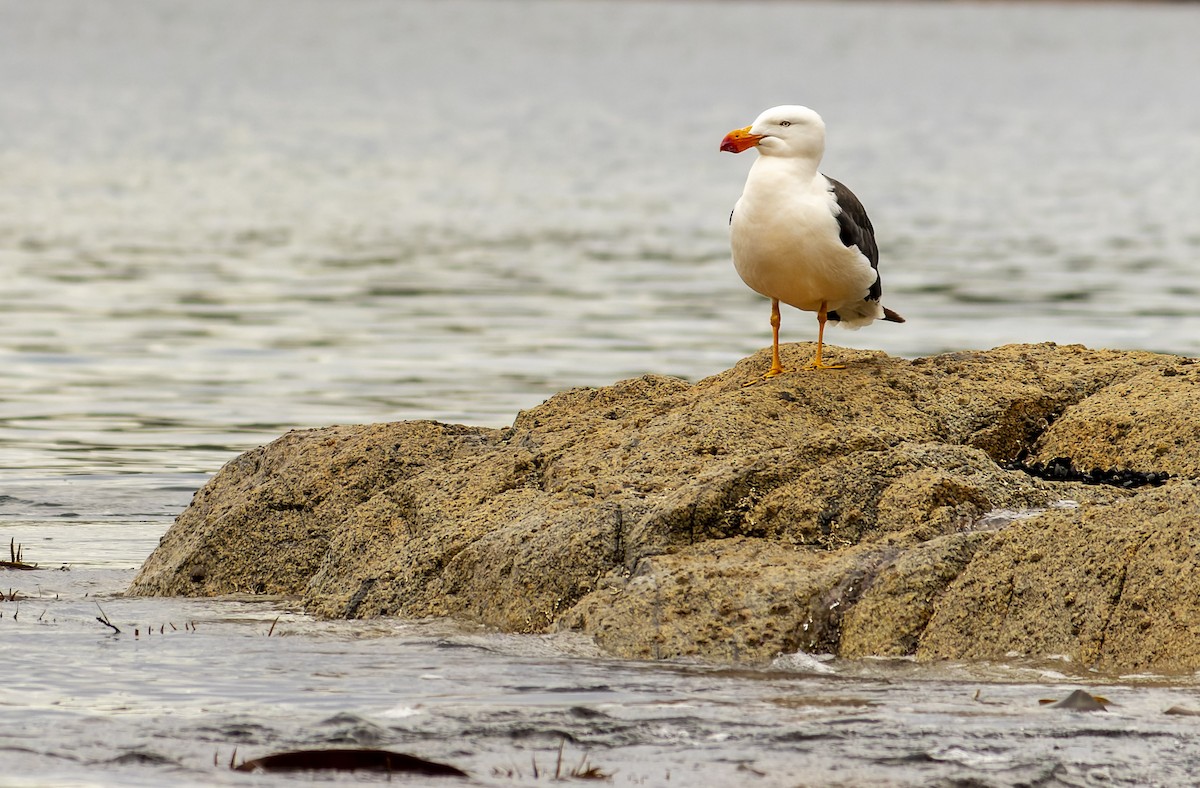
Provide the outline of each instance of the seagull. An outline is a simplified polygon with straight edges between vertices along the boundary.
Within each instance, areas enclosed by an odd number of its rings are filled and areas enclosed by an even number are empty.
[[[735,268],[746,285],[772,301],[772,367],[762,376],[768,379],[792,370],[782,366],[779,353],[780,302],[817,314],[819,330],[816,354],[806,369],[839,369],[845,366],[826,364],[822,357],[824,327],[828,320],[855,330],[880,319],[902,324],[905,318],[880,304],[881,282],[878,272],[878,252],[873,227],[860,201],[847,187],[817,171],[825,148],[825,123],[815,111],[804,106],[786,105],[766,110],[749,126],[727,133],[719,150],[736,154],[755,147],[760,155],[751,168],[743,191],[730,216],[732,254]]]

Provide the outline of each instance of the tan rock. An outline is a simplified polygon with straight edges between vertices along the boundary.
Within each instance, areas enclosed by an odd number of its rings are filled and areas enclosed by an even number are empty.
[[[1200,668],[1200,541],[1200,483],[1188,481],[1153,489],[1116,503],[1055,510],[1004,529],[975,556],[941,597],[916,651],[923,658],[998,659],[1016,655],[1064,655],[1085,666],[1115,670],[1195,670]]]
[[[899,555],[880,570],[853,606],[849,608],[842,623],[838,653],[846,657],[885,656],[904,656],[914,654],[921,636],[927,626],[935,605],[955,579],[972,560],[979,549],[988,545],[996,535],[990,531],[969,531],[935,538]]]
[[[764,382],[765,351],[695,385],[657,375],[558,394],[500,430],[416,422],[296,431],[230,462],[198,493],[136,577],[129,593],[205,595],[243,591],[297,595],[317,616],[454,616],[511,631],[581,630],[617,655],[759,662],[798,649],[859,655],[919,653],[930,658],[983,653],[980,640],[1023,653],[1071,653],[1102,664],[1176,664],[1185,636],[1139,637],[1114,629],[1113,621],[1142,626],[1133,612],[1118,617],[1098,602],[1115,571],[1129,569],[1122,596],[1186,614],[1192,609],[1152,574],[1158,564],[1121,564],[1122,547],[1140,542],[1123,524],[1108,539],[1103,512],[1132,517],[1149,493],[1041,481],[996,465],[1029,450],[1051,423],[1065,426],[1090,403],[1157,374],[1183,390],[1186,364],[1177,357],[1046,344],[951,354],[909,361],[874,352],[828,349],[847,369],[835,372],[797,372]],[[1031,591],[1003,618],[971,604],[993,605],[1005,571],[1016,589],[1038,589],[1093,561],[1100,562],[1074,609],[1039,628],[1032,610],[1054,612]],[[1035,540],[1043,520],[1056,528],[1092,510],[1098,513],[1087,546],[1067,538]],[[1090,505],[1076,512],[1058,511],[1005,523],[1067,499]],[[785,361],[807,358],[812,346],[785,346]],[[1192,499],[1162,497],[1169,518]],[[1198,449],[1186,432],[1175,457]],[[1173,541],[1154,551],[1183,550]]]
[[[1057,457],[1069,457],[1076,468],[1125,468],[1145,472],[1158,471],[1189,478],[1200,478],[1200,453],[1195,449],[1200,443],[1200,366],[1182,358],[1178,364],[1150,369],[1131,378],[1111,385],[1066,410],[1041,437],[1037,445],[1037,459],[1045,462]]]

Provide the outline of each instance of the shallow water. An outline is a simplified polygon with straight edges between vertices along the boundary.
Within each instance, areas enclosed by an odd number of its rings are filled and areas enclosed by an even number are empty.
[[[504,636],[433,621],[316,622],[290,610],[285,600],[258,597],[211,600],[121,598],[119,591],[133,575],[101,528],[87,528],[83,537],[13,522],[18,537],[35,534],[45,539],[26,546],[51,559],[45,571],[9,573],[4,579],[17,600],[0,602],[0,652],[7,674],[0,692],[0,785],[283,785],[313,777],[255,776],[229,771],[228,764],[291,748],[382,747],[456,765],[472,778],[437,783],[499,786],[550,783],[562,746],[564,771],[586,764],[608,774],[615,785],[1185,785],[1200,766],[1196,717],[1164,713],[1171,708],[1200,709],[1200,689],[1194,681],[1148,676],[1103,677],[1062,662],[920,666],[908,661],[847,662],[799,654],[782,657],[767,670],[722,669],[697,665],[624,662],[599,658],[590,643],[567,637]],[[1081,713],[1043,707],[1039,699],[1064,697],[1080,685],[1113,703],[1105,712]],[[160,529],[152,522],[119,524],[129,551],[150,549]],[[52,569],[81,550],[102,557]],[[118,634],[96,620],[101,615],[122,631]],[[381,782],[361,774],[343,780]]]
[[[543,783],[560,745],[629,785],[1188,784],[1194,718],[1162,715],[1170,705],[1200,706],[1194,677],[1096,677],[1066,663],[942,666],[787,657],[770,672],[611,662],[575,640],[503,637],[432,622],[316,623],[292,611],[286,600],[124,600],[119,593],[192,492],[225,461],[289,428],[416,418],[499,426],[559,390],[653,372],[700,380],[768,343],[765,302],[743,288],[729,262],[725,222],[751,160],[717,152],[720,137],[774,103],[806,102],[823,113],[831,131],[825,170],[850,184],[870,210],[880,241],[886,302],[910,321],[833,334],[833,342],[908,356],[1037,340],[1200,354],[1195,265],[1200,246],[1200,105],[1195,100],[1197,10],[1187,5],[489,2],[74,0],[32,4],[0,0],[0,450],[0,539],[14,539],[45,571],[1,574],[0,647],[0,785],[274,784],[220,767],[289,747],[353,743],[397,749],[458,764],[483,784]],[[1117,702],[1107,714],[1073,715],[1036,705],[1085,685]],[[786,341],[812,340],[814,320],[793,310],[783,316]],[[96,601],[121,633],[96,622]]]

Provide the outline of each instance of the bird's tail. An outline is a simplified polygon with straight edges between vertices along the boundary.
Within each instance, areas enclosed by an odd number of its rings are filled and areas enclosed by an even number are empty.
[[[827,319],[840,327],[855,330],[868,325],[877,320],[883,320],[893,322],[902,323],[906,320],[897,313],[883,306],[876,301],[865,298],[862,302],[848,307],[841,307],[837,310],[832,310],[827,313]]]

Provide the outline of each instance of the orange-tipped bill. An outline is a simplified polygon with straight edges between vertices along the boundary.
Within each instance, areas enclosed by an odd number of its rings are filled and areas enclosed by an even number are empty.
[[[723,139],[719,150],[727,152],[739,153],[757,145],[764,136],[750,133],[751,126],[729,132]]]

